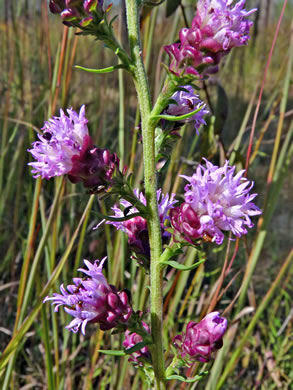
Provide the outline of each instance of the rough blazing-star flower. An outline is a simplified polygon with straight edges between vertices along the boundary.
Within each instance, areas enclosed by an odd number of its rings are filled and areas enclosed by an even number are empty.
[[[146,220],[140,216],[137,216],[128,220],[120,222],[107,221],[106,223],[113,225],[119,230],[121,230],[128,235],[128,242],[131,248],[135,253],[144,255],[148,257],[150,256],[149,240]],[[161,190],[157,191],[159,217],[160,219],[162,231],[162,240],[164,242],[170,238],[170,234],[165,229],[165,221],[169,220],[168,213],[169,211],[177,201],[174,198],[175,194],[170,195],[172,196],[162,194]],[[121,218],[126,216],[124,213],[127,208],[127,216],[138,212],[137,208],[129,202],[121,198],[119,205],[115,205],[112,209],[115,213],[115,217]],[[146,200],[143,194],[137,189],[133,191],[138,200],[146,206]]]
[[[133,362],[138,365],[143,367],[143,363],[142,358],[150,360],[151,359],[151,355],[149,350],[147,346],[144,347],[137,351],[132,353],[128,361]],[[143,341],[143,337],[136,333],[132,333],[128,330],[126,330],[125,335],[125,339],[122,344],[126,349],[129,349],[133,347],[137,344]],[[150,329],[146,323],[142,321],[142,325],[146,332],[150,334]]]
[[[198,94],[194,94],[193,88],[189,85],[179,87],[183,89],[177,91],[172,95],[171,99],[175,101],[178,104],[170,104],[165,111],[166,114],[174,116],[179,116],[184,115],[188,113],[197,109],[201,108],[201,110],[188,119],[183,120],[184,123],[190,122],[194,122],[194,126],[197,132],[201,124],[206,124],[204,118],[202,117],[210,112],[204,108],[207,106],[200,99]]]
[[[72,109],[67,109],[68,117],[61,108],[60,113],[60,117],[54,117],[48,120],[42,129],[42,134],[38,134],[39,140],[33,143],[32,147],[29,151],[37,161],[28,164],[33,167],[34,178],[41,177],[46,179],[67,174],[70,180],[75,183],[82,182],[87,187],[106,187],[111,184],[113,174],[119,166],[119,159],[115,153],[111,154],[107,149],[101,149],[94,146],[91,138],[89,135],[87,125],[88,121],[85,116],[85,106],[81,106],[79,114]]]
[[[78,269],[88,276],[85,278],[73,278],[73,285],[68,285],[66,289],[62,284],[60,290],[62,294],[53,293],[53,297],[46,297],[44,302],[51,300],[56,305],[55,310],[56,312],[60,306],[64,305],[64,310],[69,314],[75,318],[65,327],[76,333],[80,330],[85,335],[85,329],[88,322],[99,324],[101,330],[106,330],[127,325],[129,319],[132,313],[132,309],[129,304],[126,292],[117,290],[114,286],[109,285],[102,272],[102,268],[106,258],[99,262],[97,261],[93,264],[86,260],[83,261],[88,269]]]
[[[186,332],[176,336],[173,341],[175,346],[178,350],[182,358],[188,362],[191,363],[195,361],[206,362],[210,361],[212,353],[213,352],[221,348],[223,344],[222,338],[227,328],[227,320],[224,318],[219,316],[219,312],[211,312],[198,323],[192,321],[187,324]]]
[[[179,36],[180,42],[165,46],[165,50],[171,59],[169,70],[179,76],[182,72],[197,75],[205,69],[205,73],[209,73],[209,69],[215,70],[215,65],[219,64],[222,57],[229,53],[230,49],[247,44],[249,38],[249,31],[253,22],[245,18],[257,10],[255,9],[248,11],[244,10],[245,0],[240,0],[233,7],[233,0],[199,0],[197,4],[197,11],[192,23],[191,28],[184,28],[180,30]]]
[[[249,194],[254,184],[243,177],[245,170],[242,170],[235,175],[235,166],[229,166],[227,161],[223,167],[219,167],[204,159],[206,163],[206,167],[199,165],[192,176],[187,176],[181,175],[190,183],[185,186],[185,202],[190,205],[198,217],[200,224],[198,232],[203,239],[217,243],[219,245],[223,242],[224,236],[223,231],[231,231],[235,236],[239,237],[247,233],[247,228],[254,227],[250,217],[261,214],[259,208],[252,202],[258,194]]]

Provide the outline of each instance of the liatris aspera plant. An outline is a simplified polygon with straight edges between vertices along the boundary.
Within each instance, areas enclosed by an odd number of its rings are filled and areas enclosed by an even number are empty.
[[[148,80],[143,63],[138,14],[138,0],[126,0],[127,25],[129,36],[129,54],[118,43],[101,1],[50,1],[51,12],[60,13],[68,26],[80,27],[82,34],[90,34],[106,43],[120,59],[120,64],[101,70],[89,70],[95,73],[109,72],[121,68],[127,69],[133,78],[137,93],[141,119],[140,127],[143,150],[144,174],[144,194],[133,188],[131,177],[125,178],[118,168],[119,161],[116,154],[94,146],[89,135],[83,105],[79,114],[71,109],[67,110],[68,116],[61,110],[61,115],[46,122],[42,133],[29,151],[37,161],[30,164],[36,177],[49,178],[66,174],[72,182],[82,181],[85,187],[103,189],[112,196],[114,216],[103,215],[106,222],[127,234],[129,246],[149,274],[150,280],[150,326],[142,320],[142,314],[130,305],[128,295],[108,284],[102,272],[103,261],[95,264],[85,261],[87,269],[80,269],[87,277],[73,279],[73,285],[61,286],[61,294],[55,294],[44,301],[52,300],[57,310],[61,306],[74,318],[67,327],[75,333],[80,329],[84,334],[87,323],[98,323],[101,329],[125,332],[124,349],[118,355],[130,354],[130,360],[140,369],[144,370],[150,388],[165,389],[167,380],[176,378],[185,381],[187,377],[179,375],[180,370],[195,361],[210,362],[213,352],[222,347],[222,339],[227,327],[227,320],[219,316],[219,312],[212,312],[198,323],[189,322],[184,333],[175,337],[174,341],[177,350],[171,364],[167,368],[164,356],[163,331],[163,282],[167,266],[186,271],[197,266],[186,267],[175,260],[185,245],[193,245],[203,254],[202,243],[222,245],[226,232],[231,232],[232,236],[241,237],[253,226],[251,217],[262,213],[253,202],[257,194],[250,194],[253,184],[244,175],[244,169],[237,172],[235,166],[230,166],[227,161],[222,168],[205,159],[205,166],[199,165],[192,176],[182,176],[190,183],[185,186],[184,202],[180,206],[176,206],[175,194],[163,195],[157,184],[157,163],[172,132],[185,123],[194,122],[196,130],[205,125],[206,105],[194,92],[194,84],[203,77],[210,65],[216,65],[233,47],[245,45],[249,38],[248,34],[252,23],[246,17],[256,10],[244,11],[244,0],[233,5],[231,0],[200,0],[191,27],[180,30],[180,42],[164,47],[172,59],[164,86],[153,107]],[[170,159],[170,150],[164,153],[166,160]],[[201,374],[190,381],[201,380]],[[90,69],[78,67],[86,71]]]

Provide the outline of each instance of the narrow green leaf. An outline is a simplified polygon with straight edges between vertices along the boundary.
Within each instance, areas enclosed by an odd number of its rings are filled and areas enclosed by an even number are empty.
[[[187,119],[191,117],[203,109],[204,106],[201,106],[201,107],[197,109],[186,114],[180,116],[162,115],[156,115],[151,118],[155,119],[164,119],[170,121],[181,121]]]
[[[169,380],[177,380],[188,383],[193,383],[202,379],[202,377],[208,373],[207,371],[204,372],[194,377],[189,379],[179,375],[172,375],[167,377],[166,379]]]
[[[147,343],[143,341],[141,342],[140,342],[134,345],[134,346],[130,348],[125,350],[125,354],[127,354],[127,355],[137,351],[141,349],[147,345]]]
[[[101,353],[106,354],[104,355],[119,356],[124,356],[127,354],[122,350],[97,350]]]
[[[206,260],[207,259],[203,259],[196,263],[191,265],[192,266],[186,266],[177,262],[178,261],[171,261],[173,260],[166,261],[162,261],[161,264],[163,264],[167,265],[172,266],[172,267],[182,271],[188,271],[196,268]]]
[[[96,211],[94,213],[98,215],[100,217],[106,220],[114,222],[120,222],[128,220],[136,217],[139,216],[145,217],[145,215],[141,213],[134,213],[127,215],[124,217],[113,217],[102,214]]]
[[[77,69],[92,73],[102,74],[104,73],[108,73],[118,69],[127,69],[125,65],[121,64],[120,64],[118,65],[117,65],[105,68],[99,69],[93,69],[84,67],[77,65],[73,66]]]

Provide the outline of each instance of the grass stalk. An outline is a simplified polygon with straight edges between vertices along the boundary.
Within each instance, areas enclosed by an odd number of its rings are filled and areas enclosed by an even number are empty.
[[[216,389],[217,390],[221,389],[224,384],[227,377],[235,365],[242,352],[245,345],[253,330],[260,318],[262,313],[266,309],[272,298],[275,292],[293,259],[293,250],[291,250],[288,256],[282,266],[276,278],[260,304],[257,309],[256,312],[246,330],[240,342],[237,346],[228,362],[225,367],[225,369],[217,384]]]

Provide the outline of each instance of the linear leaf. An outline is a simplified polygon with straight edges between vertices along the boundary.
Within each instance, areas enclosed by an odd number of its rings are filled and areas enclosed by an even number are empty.
[[[206,260],[207,259],[203,259],[196,263],[191,265],[192,266],[186,266],[176,261],[168,260],[170,261],[162,261],[161,264],[169,265],[170,266],[179,270],[184,271],[188,271],[196,268]]]

